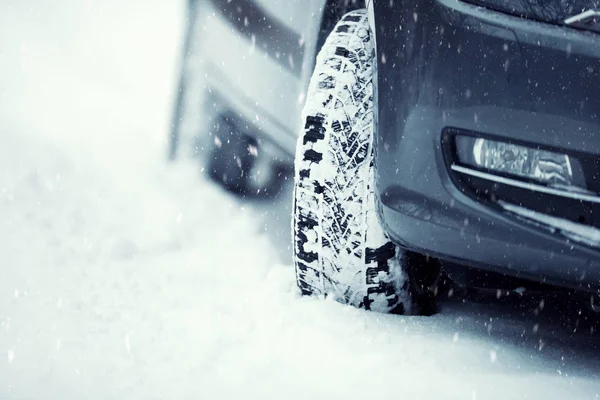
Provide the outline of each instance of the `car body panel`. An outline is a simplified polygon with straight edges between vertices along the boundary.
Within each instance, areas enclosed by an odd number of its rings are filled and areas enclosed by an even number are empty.
[[[243,120],[247,121],[256,133],[270,137],[288,152],[293,154],[298,130],[300,113],[315,57],[317,39],[325,0],[278,0],[274,1],[258,0],[195,0],[197,9],[191,54],[198,54],[196,61],[189,64],[193,70],[202,63],[209,90],[215,92],[220,99]]]
[[[541,2],[528,0],[466,0],[467,2],[510,14],[542,22],[547,22],[555,24],[563,24],[567,18],[580,14],[584,10],[594,9],[599,4],[593,0],[545,0]]]
[[[402,4],[374,1],[379,65],[378,80],[377,190],[382,206],[382,220],[393,238],[407,247],[481,268],[577,288],[600,288],[600,255],[599,251],[507,215],[503,211],[477,200],[460,190],[451,175],[443,143],[443,131],[450,127],[483,134],[505,140],[532,143],[540,147],[581,152],[596,158],[600,157],[600,98],[597,94],[600,69],[600,37],[594,33],[523,19],[452,0],[429,0]]]

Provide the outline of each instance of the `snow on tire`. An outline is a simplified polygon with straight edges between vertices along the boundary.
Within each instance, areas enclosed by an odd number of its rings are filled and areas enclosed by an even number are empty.
[[[374,191],[373,92],[374,46],[365,10],[356,10],[345,15],[331,33],[318,56],[315,69],[308,90],[306,104],[302,114],[304,128],[297,145],[294,202],[293,212],[294,256],[297,282],[302,294],[336,298],[339,302],[374,311],[397,313],[411,312],[408,280],[401,264],[401,250],[391,242],[384,232],[376,215]]]

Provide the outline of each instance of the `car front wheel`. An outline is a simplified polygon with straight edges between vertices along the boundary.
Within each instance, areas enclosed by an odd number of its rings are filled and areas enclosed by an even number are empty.
[[[295,182],[293,215],[294,259],[297,283],[302,294],[333,298],[342,303],[369,310],[393,313],[432,313],[435,308],[434,290],[423,290],[423,279],[418,279],[419,270],[432,265],[407,266],[415,261],[432,264],[426,257],[412,256],[389,240],[377,216],[374,186],[374,166],[373,73],[376,66],[374,45],[365,10],[356,10],[345,15],[330,34],[317,58],[316,66],[308,89],[307,100],[302,116],[304,128],[298,142],[295,163]]]

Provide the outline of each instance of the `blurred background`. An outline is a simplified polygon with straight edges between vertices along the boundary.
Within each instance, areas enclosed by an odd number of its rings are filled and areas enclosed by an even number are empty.
[[[59,131],[77,132],[82,142],[89,145],[110,142],[106,137],[109,133],[99,134],[105,129],[117,126],[122,132],[145,131],[144,142],[155,144],[165,139],[163,134],[168,124],[171,100],[174,94],[172,88],[176,75],[176,66],[183,36],[184,1],[111,1],[69,1],[59,2],[40,0],[29,2],[3,0],[1,18],[2,111],[3,128],[10,124],[27,123],[28,130],[34,129],[50,138]]]
[[[0,283],[0,399],[57,399],[328,398],[387,398],[534,399],[599,398],[597,320],[553,297],[482,305],[468,299],[447,299],[440,315],[430,318],[373,315],[329,302],[300,298],[296,292],[290,254],[290,185],[286,183],[278,197],[249,201],[231,196],[207,179],[198,160],[189,157],[172,164],[166,160],[187,17],[187,1],[145,0],[0,0]]]

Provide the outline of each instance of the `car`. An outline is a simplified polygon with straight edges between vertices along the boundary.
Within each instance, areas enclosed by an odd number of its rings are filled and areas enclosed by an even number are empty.
[[[542,285],[577,292],[596,310],[600,291],[600,59],[600,7],[594,0],[402,0],[337,1],[197,0],[190,3],[191,13],[185,59],[171,138],[171,157],[184,147],[203,154],[205,169],[226,189],[248,197],[267,192],[280,177],[281,166],[294,162],[293,249],[298,288],[305,295],[328,297],[364,309],[383,312],[428,315],[436,312],[442,276],[467,287],[499,289],[498,295],[521,287]],[[193,103],[203,97],[204,105]]]
[[[241,195],[256,197],[257,192],[277,185],[281,170],[289,171],[293,161],[302,106],[318,50],[341,15],[353,7],[358,7],[356,0],[339,2],[326,7],[324,0],[188,0],[187,24],[182,54],[181,71],[169,143],[169,159],[200,155],[205,171],[228,190]],[[250,155],[247,150],[249,146],[253,149]],[[264,177],[257,176],[257,169]],[[261,157],[255,156],[260,149]]]

